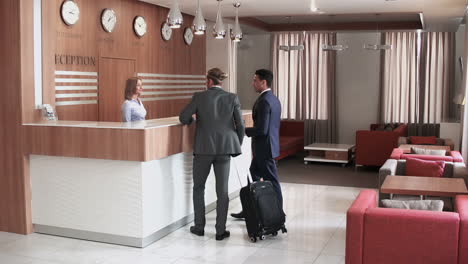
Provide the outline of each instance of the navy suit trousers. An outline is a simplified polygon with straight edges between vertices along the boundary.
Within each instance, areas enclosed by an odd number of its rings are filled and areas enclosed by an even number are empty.
[[[273,158],[262,159],[258,159],[254,157],[251,163],[250,172],[254,181],[259,181],[261,177],[265,180],[272,182],[274,188],[278,195],[279,201],[282,208],[283,205],[283,200],[281,188],[279,181],[279,178],[277,172],[277,167],[276,160]]]

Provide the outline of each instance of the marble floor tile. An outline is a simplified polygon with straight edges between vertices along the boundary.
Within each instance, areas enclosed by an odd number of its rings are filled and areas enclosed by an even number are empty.
[[[230,237],[221,241],[215,241],[216,209],[207,213],[206,218],[205,236],[201,237],[193,235],[189,231],[190,223],[143,249],[39,234],[33,234],[26,236],[0,232],[0,264],[146,264],[223,263],[278,263],[343,264],[346,233],[346,211],[359,192],[359,188],[294,184],[283,184],[284,202],[284,209],[287,216],[286,226],[288,230],[287,234],[279,233],[277,237],[267,236],[265,240],[253,243],[249,240],[244,220],[238,220],[228,216],[226,227],[231,233]],[[238,197],[230,201],[229,214],[241,211],[241,205]]]

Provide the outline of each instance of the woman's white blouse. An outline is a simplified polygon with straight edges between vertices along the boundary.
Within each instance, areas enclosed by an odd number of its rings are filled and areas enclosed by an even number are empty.
[[[137,99],[138,100],[125,100],[123,104],[122,105],[122,118],[123,122],[137,121],[144,120],[147,113],[147,112],[141,100]]]

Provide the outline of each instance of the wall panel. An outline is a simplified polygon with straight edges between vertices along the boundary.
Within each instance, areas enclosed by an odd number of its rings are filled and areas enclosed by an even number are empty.
[[[167,15],[169,9],[134,0],[75,0],[80,8],[80,20],[74,26],[66,26],[60,16],[60,7],[63,0],[51,0],[44,3],[46,10],[52,10],[43,25],[44,35],[55,39],[55,41],[44,41],[44,51],[45,63],[53,67],[53,71],[70,71],[95,72],[99,73],[99,62],[103,57],[128,59],[135,60],[136,68],[135,74],[140,73],[205,75],[206,54],[205,47],[206,43],[205,36],[195,36],[191,45],[185,44],[183,37],[184,29],[192,24],[193,16],[184,15],[184,25],[179,29],[173,29],[172,38],[168,41],[164,41],[161,36],[160,29]],[[147,119],[165,117],[178,115],[187,100],[173,99],[175,100],[155,101],[145,103],[148,113]],[[66,106],[58,106],[57,111],[61,120],[99,120],[99,116],[96,112],[93,116],[89,115],[95,112],[96,105],[89,104],[78,107]],[[100,21],[101,11],[106,8],[110,8],[114,10],[117,16],[117,25],[112,33],[108,33],[103,30]],[[94,62],[87,65],[61,64],[66,58],[58,57],[59,64],[55,63],[56,55],[82,56],[94,59]],[[145,17],[148,27],[146,35],[140,38],[133,33],[133,19],[138,15]],[[57,95],[50,79],[50,74],[55,74],[48,69],[44,78],[44,96],[49,100]],[[125,82],[118,89],[124,90]],[[120,108],[111,110],[120,112]]]

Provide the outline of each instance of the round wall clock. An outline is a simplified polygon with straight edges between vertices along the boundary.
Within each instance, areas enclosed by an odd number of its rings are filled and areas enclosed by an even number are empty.
[[[170,39],[172,35],[172,30],[166,22],[165,21],[162,25],[161,30],[162,38],[167,41],[170,40]]]
[[[61,17],[65,24],[70,26],[76,24],[79,19],[80,15],[80,10],[76,2],[72,0],[66,0],[62,3],[61,8]]]
[[[135,33],[138,37],[142,37],[146,34],[147,30],[147,24],[143,16],[136,16],[134,20],[133,28]]]
[[[114,10],[106,8],[106,9],[103,10],[101,16],[101,24],[103,28],[106,32],[112,32],[115,28],[117,21],[117,17],[115,12],[114,11]]]
[[[191,45],[191,44],[193,40],[194,35],[191,29],[192,28],[187,27],[184,32],[184,40],[187,45]]]

